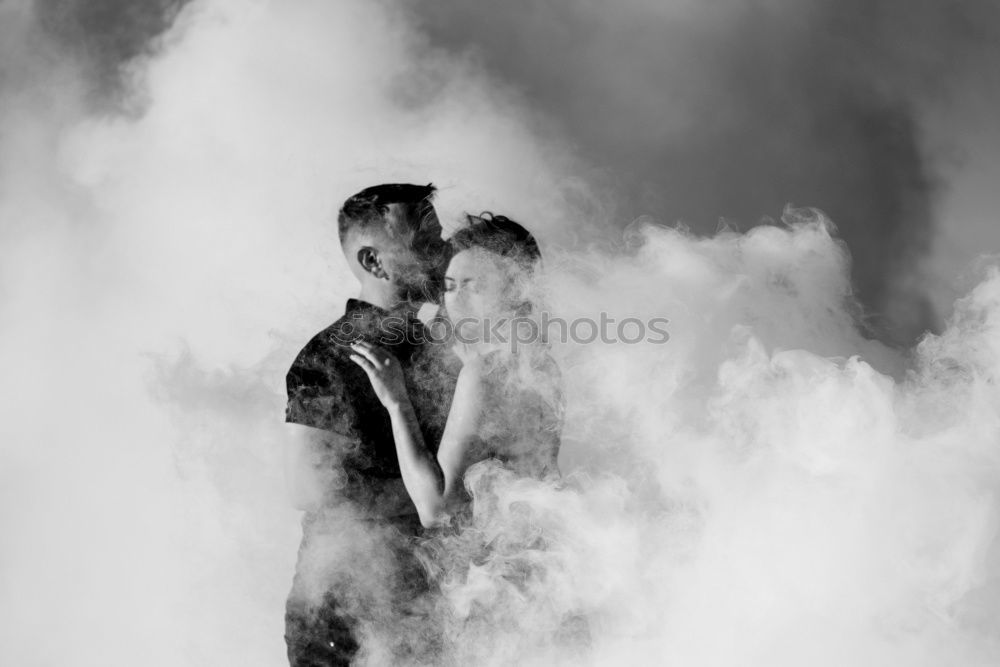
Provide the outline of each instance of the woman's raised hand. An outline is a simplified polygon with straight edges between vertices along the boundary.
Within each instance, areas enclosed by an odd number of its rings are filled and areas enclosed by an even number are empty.
[[[364,341],[357,341],[351,344],[352,353],[349,358],[360,366],[367,374],[377,397],[385,408],[396,407],[408,402],[409,398],[401,366],[397,358],[391,353],[383,348]]]

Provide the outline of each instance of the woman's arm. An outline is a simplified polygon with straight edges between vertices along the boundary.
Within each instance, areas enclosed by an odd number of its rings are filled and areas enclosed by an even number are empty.
[[[474,444],[478,441],[482,417],[485,405],[485,384],[483,380],[481,360],[467,360],[457,379],[452,403],[440,445],[438,449],[437,460],[444,477],[444,484],[441,507],[439,512],[442,516],[447,510],[449,505],[459,494],[467,468],[477,460]]]
[[[387,407],[391,417],[393,433],[404,481],[412,499],[417,506],[422,525],[429,527],[437,525],[448,517],[451,504],[461,491],[465,471],[474,461],[473,445],[477,440],[483,407],[483,386],[477,365],[465,365],[457,379],[452,403],[436,459],[430,453],[424,444],[412,404],[408,399]],[[427,470],[433,470],[433,477]]]
[[[473,445],[477,440],[484,404],[484,388],[481,359],[468,355],[463,356],[464,364],[456,383],[453,400],[436,459],[426,448],[398,363],[391,354],[367,343],[358,343],[351,358],[365,370],[379,399],[389,412],[396,449],[404,484],[418,512],[422,525],[428,527],[439,524],[448,514],[449,505],[461,488],[465,471],[473,461]]]
[[[440,515],[444,494],[444,476],[434,456],[426,447],[405,383],[399,363],[391,353],[368,343],[359,341],[352,346],[355,352],[349,357],[365,370],[380,401],[389,413],[397,456],[404,485],[424,526],[434,525]]]
[[[436,523],[442,501],[444,484],[442,472],[435,458],[425,445],[412,403],[407,396],[405,400],[395,402],[385,406],[390,416],[394,441],[403,481],[407,492],[417,509],[421,524],[427,527]]]

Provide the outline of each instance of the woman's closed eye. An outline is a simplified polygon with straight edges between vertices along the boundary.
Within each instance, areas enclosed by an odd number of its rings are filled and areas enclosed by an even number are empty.
[[[451,293],[457,291],[460,285],[463,290],[475,290],[476,286],[476,280],[473,278],[468,278],[457,280],[445,277],[444,290],[447,293]]]

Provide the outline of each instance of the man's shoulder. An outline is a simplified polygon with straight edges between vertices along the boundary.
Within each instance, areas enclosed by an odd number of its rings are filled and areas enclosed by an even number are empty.
[[[349,361],[347,349],[349,339],[345,337],[345,317],[341,317],[311,337],[298,353],[290,366],[289,373],[314,371],[333,372],[342,367]]]
[[[288,369],[285,380],[288,400],[286,408],[286,422],[299,424],[337,433],[351,433],[354,416],[351,368],[353,364],[337,337],[343,328],[342,317],[316,334],[305,344]]]

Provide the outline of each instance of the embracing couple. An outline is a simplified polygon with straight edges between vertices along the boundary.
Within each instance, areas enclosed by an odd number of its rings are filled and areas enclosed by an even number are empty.
[[[338,215],[339,240],[349,266],[362,287],[357,299],[348,299],[343,317],[310,339],[288,371],[286,421],[292,434],[286,453],[286,474],[295,505],[304,511],[303,532],[295,578],[286,609],[286,639],[291,666],[349,665],[366,633],[385,627],[387,636],[407,634],[408,623],[427,635],[427,593],[432,585],[411,548],[427,527],[443,531],[470,503],[463,481],[469,467],[490,460],[531,478],[556,476],[563,406],[559,372],[541,340],[510,346],[510,323],[530,321],[539,310],[533,278],[541,258],[535,238],[519,224],[500,215],[465,215],[464,225],[446,240],[432,202],[433,185],[385,184],[368,188],[347,199]],[[419,649],[400,647],[392,660],[421,661]]]

